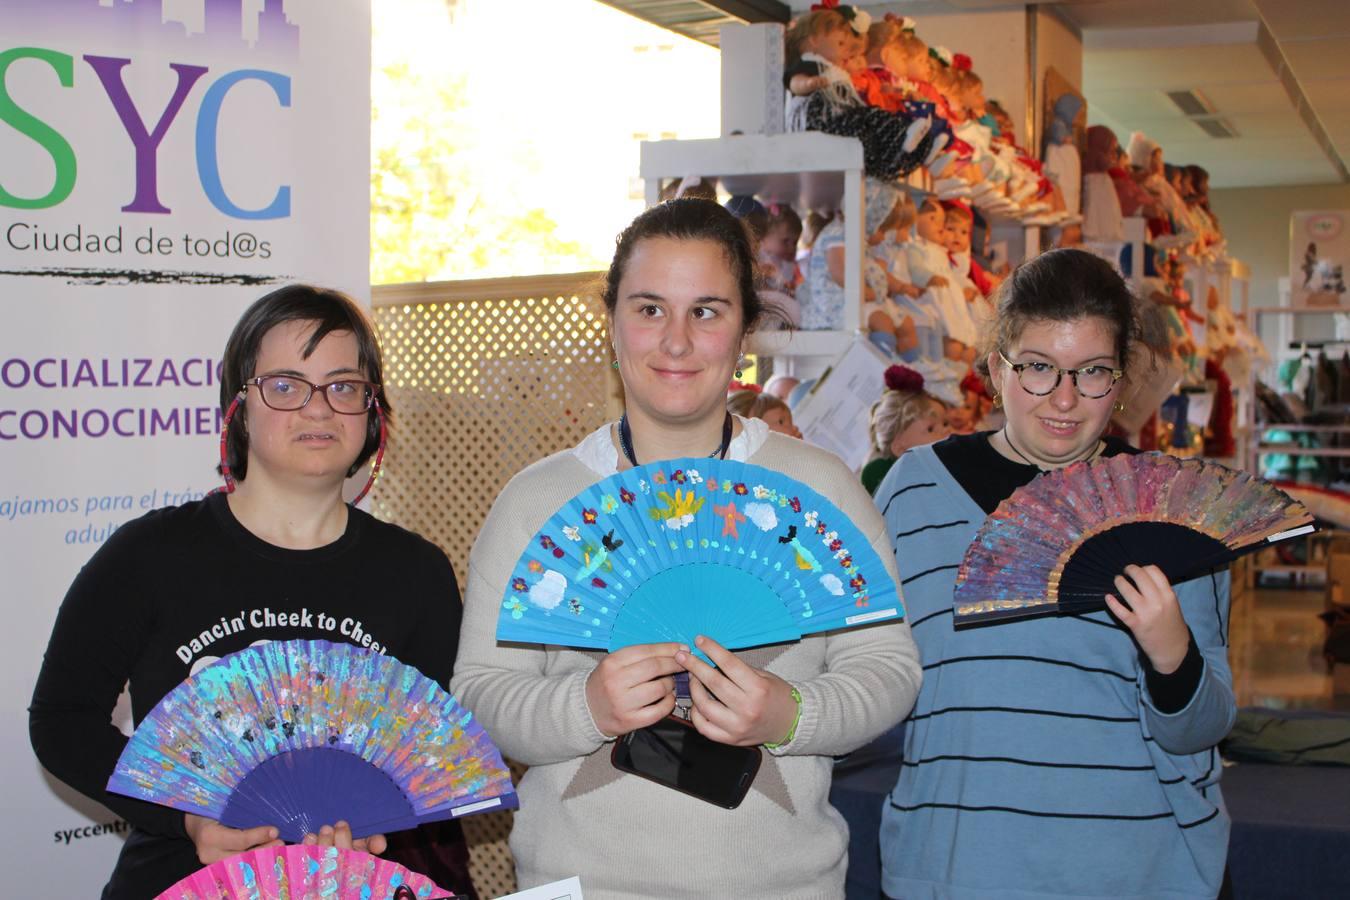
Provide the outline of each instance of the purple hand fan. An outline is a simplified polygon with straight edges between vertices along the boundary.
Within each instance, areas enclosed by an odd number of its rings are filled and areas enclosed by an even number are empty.
[[[1050,613],[1079,613],[1105,608],[1104,594],[1117,591],[1112,580],[1130,564],[1159,566],[1172,583],[1275,542],[1311,532],[1315,526],[1307,508],[1260,478],[1207,461],[1147,453],[1102,458],[1042,474],[1004,500],[985,522],[966,551],[956,579],[953,616],[957,626]]]
[[[227,656],[196,673],[164,697],[139,725],[118,761],[107,790],[210,818],[234,828],[276,825],[283,840],[295,842],[326,824],[347,820],[355,837],[407,829],[419,823],[518,806],[508,770],[494,744],[469,712],[434,682],[394,658],[350,644],[299,640],[255,646]]]

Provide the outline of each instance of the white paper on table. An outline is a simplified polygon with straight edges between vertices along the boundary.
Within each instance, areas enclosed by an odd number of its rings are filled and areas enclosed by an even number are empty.
[[[532,888],[499,898],[499,900],[583,900],[579,875],[570,878]]]
[[[822,376],[820,380],[793,412],[793,420],[806,441],[835,453],[854,471],[861,470],[870,452],[869,432],[871,408],[881,397],[885,385],[884,373],[891,361],[864,337],[859,336]]]

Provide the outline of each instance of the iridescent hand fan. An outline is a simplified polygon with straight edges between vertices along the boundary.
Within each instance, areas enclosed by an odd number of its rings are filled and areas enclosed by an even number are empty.
[[[354,645],[299,640],[258,645],[225,657],[196,673],[165,696],[140,724],[123,751],[107,790],[210,818],[237,829],[273,824],[284,840],[295,842],[326,824],[345,820],[356,837],[408,829],[420,823],[518,805],[508,770],[494,744],[468,710],[428,677],[390,657]]]
[[[602,480],[563,505],[531,539],[515,567],[504,598],[497,631],[498,640],[614,650],[637,643],[676,641],[692,646],[696,635],[705,634],[731,650],[799,639],[804,635],[902,617],[903,607],[892,578],[863,534],[827,499],[800,482],[769,469],[732,461],[703,458],[674,460],[637,467]]]
[[[449,891],[439,888],[427,878],[393,862],[362,852],[329,847],[290,845],[246,851],[204,867],[159,895],[155,900],[406,900],[428,900],[452,897]]]
[[[1303,505],[1260,478],[1207,461],[1147,453],[1102,458],[1046,473],[1014,492],[990,515],[967,550],[957,576],[954,600],[956,625],[1050,613],[1076,613],[1105,608],[1104,594],[1117,591],[1112,580],[1129,564],[1158,565],[1173,583],[1271,543],[1313,531],[1313,518]]]

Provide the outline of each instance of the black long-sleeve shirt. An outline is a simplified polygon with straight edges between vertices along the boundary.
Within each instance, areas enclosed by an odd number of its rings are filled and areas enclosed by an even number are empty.
[[[234,517],[223,494],[152,512],[119,528],[80,571],[61,605],[36,685],[30,711],[30,736],[40,762],[56,777],[126,819],[133,827],[103,897],[140,899],[155,895],[201,867],[179,811],[108,792],[104,789],[127,740],[109,719],[118,697],[128,683],[137,725],[159,700],[193,672],[217,658],[266,640],[319,639],[377,647],[447,688],[457,649],[461,604],[452,568],[443,551],[416,535],[352,508],[344,534],[331,544],[314,550],[289,550],[266,543],[246,530]],[[472,891],[467,882],[467,852],[457,823],[450,822],[391,837],[390,857],[406,852],[424,867],[434,859],[442,871],[423,872],[457,894]]]

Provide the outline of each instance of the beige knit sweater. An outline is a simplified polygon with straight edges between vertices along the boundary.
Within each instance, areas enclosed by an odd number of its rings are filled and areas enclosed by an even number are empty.
[[[909,713],[922,676],[908,622],[893,622],[805,638],[800,642],[739,652],[741,658],[794,684],[802,695],[802,715],[793,741],[766,756],[749,794],[737,810],[725,810],[612,768],[609,743],[593,724],[583,687],[600,654],[561,648],[498,644],[493,635],[511,570],[529,540],[558,507],[604,475],[572,450],[542,460],[516,475],[499,496],[472,551],[463,622],[452,691],[474,713],[507,756],[531,766],[518,788],[521,804],[510,839],[522,888],[580,874],[587,900],[614,898],[842,898],[847,858],[847,826],[828,802],[833,757],[864,745]],[[854,476],[836,456],[797,440],[769,433],[745,460],[803,481],[834,502],[870,540],[895,578],[894,556],[880,515]]]

